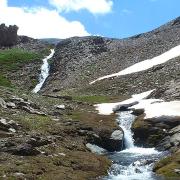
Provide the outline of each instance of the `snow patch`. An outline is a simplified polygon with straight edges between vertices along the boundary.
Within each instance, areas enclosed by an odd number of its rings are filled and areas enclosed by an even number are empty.
[[[163,100],[153,99],[148,99],[146,100],[141,100],[139,103],[139,104],[132,106],[131,109],[144,109],[145,111],[145,119],[157,117],[166,116],[180,116],[180,101],[176,101],[164,102]]]
[[[112,114],[113,113],[113,109],[117,108],[116,107],[116,106],[125,104],[129,104],[134,102],[139,101],[143,99],[148,97],[154,90],[149,90],[151,91],[147,91],[139,94],[132,95],[132,98],[126,100],[121,102],[113,103],[106,103],[98,104],[94,105],[99,112],[99,114],[108,115]]]
[[[152,67],[157,65],[162,64],[170,60],[179,56],[180,56],[180,45],[177,46],[162,54],[151,59],[148,59],[135,64],[117,73],[116,73],[101,77],[89,83],[89,84],[93,84],[97,81],[104,80],[102,79],[107,79],[112,77],[125,75],[134,73],[146,70],[152,68]]]

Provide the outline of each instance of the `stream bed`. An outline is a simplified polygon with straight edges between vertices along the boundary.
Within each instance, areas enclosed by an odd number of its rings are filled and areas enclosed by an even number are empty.
[[[108,173],[108,176],[103,178],[103,180],[159,180],[164,179],[154,174],[152,170],[154,161],[156,161],[168,153],[164,152],[160,152],[156,150],[154,149],[156,148],[148,148],[138,147],[134,145],[133,135],[131,131],[131,127],[135,117],[136,116],[132,115],[130,111],[124,111],[126,112],[122,112],[118,113],[118,116],[117,121],[120,127],[123,129],[124,133],[124,150],[117,152],[110,153],[109,152],[108,157],[112,160],[113,164],[110,169]]]

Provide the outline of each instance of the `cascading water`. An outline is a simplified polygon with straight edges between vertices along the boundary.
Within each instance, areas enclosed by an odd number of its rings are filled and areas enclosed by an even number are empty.
[[[33,90],[32,92],[36,93],[40,90],[44,83],[46,79],[49,75],[49,67],[48,60],[52,58],[55,52],[54,49],[51,49],[51,51],[50,55],[46,57],[43,59],[43,63],[41,67],[41,73],[39,77],[39,82]]]
[[[158,177],[152,172],[153,162],[163,156],[163,153],[157,151],[153,148],[148,148],[136,147],[134,144],[133,135],[131,131],[131,127],[135,117],[136,116],[132,115],[130,111],[124,111],[126,112],[122,112],[118,113],[117,123],[118,122],[120,127],[124,130],[124,140],[125,150],[122,151],[109,154],[109,157],[112,159],[113,163],[112,167],[109,171],[109,176],[102,179],[109,180],[157,180],[161,179]]]

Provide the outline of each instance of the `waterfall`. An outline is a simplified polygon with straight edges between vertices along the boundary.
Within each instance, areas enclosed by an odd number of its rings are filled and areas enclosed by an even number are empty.
[[[55,52],[54,49],[51,49],[51,51],[50,55],[49,55],[42,60],[43,62],[42,66],[41,67],[41,73],[39,77],[39,82],[33,90],[32,92],[37,93],[42,87],[46,79],[49,75],[49,67],[48,60],[52,58]]]
[[[127,149],[132,148],[134,147],[134,143],[133,136],[131,131],[131,127],[134,120],[135,116],[128,112],[129,111],[126,111],[118,113],[118,117],[117,121],[120,127],[123,129],[124,133],[124,140],[125,148]]]
[[[116,115],[118,115],[117,121],[120,127],[123,129],[124,133],[124,140],[125,150],[118,152],[112,153],[108,156],[113,161],[113,165],[109,171],[109,176],[102,179],[107,180],[158,180],[161,179],[158,177],[152,172],[153,162],[165,154],[162,153],[157,151],[153,148],[148,148],[138,147],[134,145],[133,134],[131,130],[131,126],[135,118],[134,114],[133,116],[130,111],[126,111],[124,112],[120,112]]]

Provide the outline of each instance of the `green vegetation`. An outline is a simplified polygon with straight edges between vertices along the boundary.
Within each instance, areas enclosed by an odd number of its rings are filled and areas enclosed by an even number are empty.
[[[110,99],[106,96],[76,96],[72,99],[83,102],[95,103],[99,103],[108,102],[109,100]]]
[[[7,78],[0,74],[0,86],[11,87],[12,87],[11,83]]]
[[[73,99],[77,101],[91,103],[95,104],[96,103],[104,103],[115,102],[119,100],[119,98],[121,102],[121,97],[110,96],[96,95],[83,95],[81,96],[73,96]]]
[[[19,118],[19,120],[22,125],[22,126],[31,131],[34,130],[38,131],[39,132],[46,132],[49,127],[49,126],[52,122],[50,118],[48,116],[36,115],[31,114],[33,115],[28,114],[28,116],[26,113],[26,116],[21,118],[20,120]]]
[[[26,63],[33,61],[39,60],[39,59],[43,56],[37,53],[31,52],[29,52],[21,49],[13,48],[12,49],[0,50],[0,68],[1,72],[14,71],[19,69],[20,68]]]
[[[176,170],[180,169],[180,163],[179,165],[180,159],[180,152],[177,152],[171,156],[164,158],[157,163],[156,164],[154,168],[154,169],[156,172],[157,173],[166,177],[179,177],[179,174],[175,172],[177,171],[174,170],[178,169]]]

